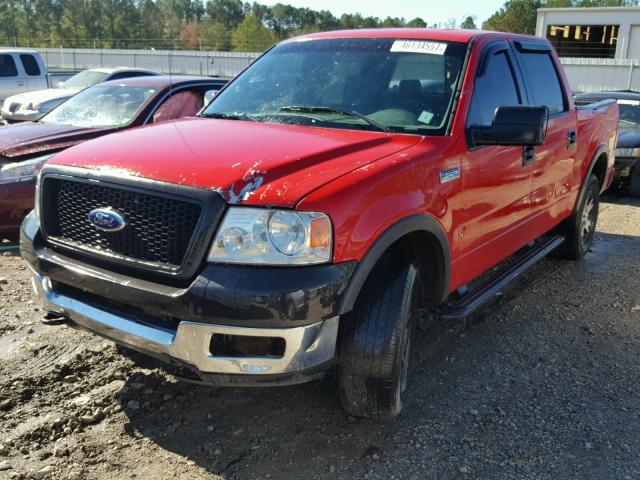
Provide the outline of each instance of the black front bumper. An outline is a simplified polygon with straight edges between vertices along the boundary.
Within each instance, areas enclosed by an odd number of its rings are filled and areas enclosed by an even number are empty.
[[[303,326],[338,315],[340,301],[356,266],[357,262],[300,267],[259,267],[205,264],[192,282],[185,289],[129,276],[80,261],[57,251],[46,245],[34,216],[30,214],[23,224],[21,231],[21,245],[22,255],[35,271],[49,278],[55,288],[80,300],[130,315],[135,314],[142,318],[155,319],[169,329],[172,321],[188,321],[226,325],[281,328]]]
[[[188,286],[181,288],[129,276],[90,264],[63,254],[48,245],[40,232],[37,218],[32,214],[26,218],[21,230],[21,252],[34,274],[34,285],[46,308],[68,318],[73,323],[132,348],[194,370],[203,381],[226,384],[263,384],[273,377],[274,383],[295,382],[317,377],[319,368],[329,366],[331,358],[321,358],[312,350],[317,339],[332,344],[329,356],[333,357],[341,301],[357,262],[303,267],[254,267],[205,264]],[[287,338],[287,348],[296,348],[305,352],[286,352],[293,359],[285,366],[270,367],[253,376],[263,363],[257,360],[244,371],[236,373],[233,368],[217,372],[216,362],[212,362],[208,344],[201,337],[217,333],[226,335],[273,336]],[[249,363],[242,359],[233,364]],[[312,360],[300,357],[303,353]],[[191,348],[195,341],[198,347]]]

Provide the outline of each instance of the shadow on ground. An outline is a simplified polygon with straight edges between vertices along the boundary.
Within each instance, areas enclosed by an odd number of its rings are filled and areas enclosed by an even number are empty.
[[[465,323],[449,324],[426,317],[421,326],[407,411],[393,424],[387,425],[348,418],[340,408],[334,373],[320,381],[297,386],[259,389],[225,389],[171,382],[157,372],[134,374],[120,393],[123,404],[133,399],[141,404],[140,410],[126,409],[129,417],[128,433],[149,438],[160,447],[193,460],[203,468],[227,478],[324,478],[330,474],[344,478],[539,478],[640,478],[640,438],[637,434],[640,406],[640,325],[638,312],[640,281],[637,263],[626,262],[628,255],[640,257],[638,237],[600,233],[594,251],[584,262],[569,263],[553,260],[542,261],[493,302]]]

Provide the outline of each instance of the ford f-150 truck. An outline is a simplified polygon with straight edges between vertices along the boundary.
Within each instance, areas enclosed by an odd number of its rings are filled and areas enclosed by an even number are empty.
[[[444,322],[465,317],[517,275],[552,250],[570,260],[585,256],[593,241],[601,192],[612,180],[619,107],[611,101],[576,108],[556,54],[545,39],[503,33],[417,29],[384,29],[319,33],[287,40],[269,50],[222,90],[197,117],[119,133],[79,145],[54,156],[40,173],[35,211],[26,218],[21,229],[21,251],[33,271],[33,285],[49,314],[44,321],[81,327],[181,367],[198,381],[221,385],[267,385],[293,383],[319,378],[330,366],[337,366],[339,390],[344,409],[354,415],[383,419],[399,414],[405,398],[418,306],[437,310]]]

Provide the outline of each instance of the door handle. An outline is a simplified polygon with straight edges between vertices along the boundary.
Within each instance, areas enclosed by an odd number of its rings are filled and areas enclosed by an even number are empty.
[[[23,82],[16,82],[16,85],[19,86],[23,86],[26,84]]]
[[[577,140],[577,134],[576,130],[572,130],[568,132],[568,139],[567,148],[570,149],[576,146]]]
[[[535,147],[531,146],[526,146],[523,148],[522,161],[522,167],[527,166],[533,162],[535,158]]]

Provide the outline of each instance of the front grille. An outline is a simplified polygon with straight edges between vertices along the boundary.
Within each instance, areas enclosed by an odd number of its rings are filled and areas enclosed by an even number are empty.
[[[140,263],[158,265],[172,270],[183,264],[202,213],[202,205],[183,199],[179,199],[157,192],[101,183],[45,176],[41,189],[41,203],[43,211],[43,229],[47,239],[55,243],[74,246],[107,257],[118,257]],[[109,232],[98,229],[88,219],[89,214],[94,208],[112,208],[126,219],[126,228],[116,232]]]

